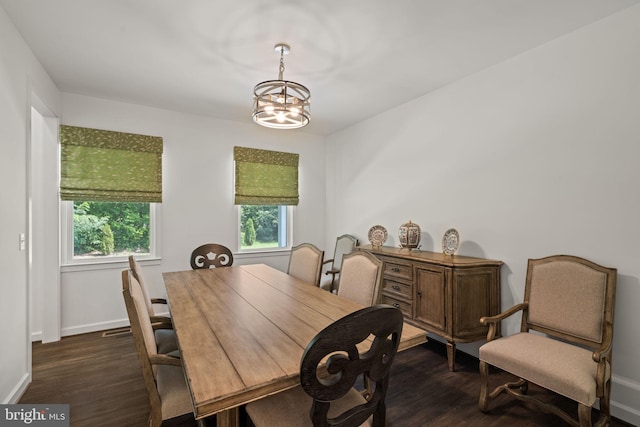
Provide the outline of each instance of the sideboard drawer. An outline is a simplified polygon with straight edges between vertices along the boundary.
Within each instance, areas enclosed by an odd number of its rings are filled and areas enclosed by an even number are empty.
[[[383,293],[381,303],[390,305],[400,309],[404,316],[411,318],[412,314],[412,303],[408,302],[398,299]]]
[[[408,280],[412,280],[413,274],[413,270],[411,264],[403,264],[391,261],[385,259],[384,268],[384,276],[391,276],[399,278]]]
[[[384,279],[383,290],[389,293],[397,294],[404,297],[411,300],[413,296],[412,291],[412,286],[410,282],[408,283],[397,281],[387,278]]]

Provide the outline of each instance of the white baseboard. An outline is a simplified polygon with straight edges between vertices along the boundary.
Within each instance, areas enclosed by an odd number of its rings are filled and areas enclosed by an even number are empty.
[[[61,332],[61,336],[68,336],[81,334],[124,327],[128,327],[130,323],[128,318],[123,319],[105,322],[101,322],[89,324],[75,326],[67,328],[62,328]]]
[[[10,393],[5,398],[2,404],[13,404],[17,403],[26,390],[31,381],[30,382],[30,377],[29,373],[25,373],[23,376]]]
[[[42,331],[38,331],[36,332],[32,332],[31,335],[31,342],[43,341],[42,340]]]
[[[623,377],[613,375],[612,380],[612,388],[611,415],[616,418],[636,426],[640,426],[640,408],[637,403],[640,402],[640,383],[636,381]]]

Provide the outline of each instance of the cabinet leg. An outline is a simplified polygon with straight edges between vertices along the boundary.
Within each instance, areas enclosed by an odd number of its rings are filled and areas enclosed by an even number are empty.
[[[451,372],[455,371],[455,358],[456,346],[454,342],[448,341],[446,345],[447,345],[447,351],[448,367]]]

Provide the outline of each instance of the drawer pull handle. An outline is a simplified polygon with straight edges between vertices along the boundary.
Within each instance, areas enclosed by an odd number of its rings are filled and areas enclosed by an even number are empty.
[[[393,285],[392,288],[397,291],[400,291],[400,287],[397,285]]]
[[[391,270],[394,272],[399,273],[400,271],[401,270],[397,267],[393,267]]]

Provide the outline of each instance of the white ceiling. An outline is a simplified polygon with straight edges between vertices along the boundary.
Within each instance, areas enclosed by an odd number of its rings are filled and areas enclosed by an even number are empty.
[[[259,82],[277,78],[279,56],[272,50],[277,41],[291,44],[291,54],[285,57],[285,78],[306,85],[311,91],[311,123],[303,131],[324,135],[329,134],[415,98],[638,3],[639,0],[109,0],[0,0],[3,7],[61,91],[87,95],[250,123],[253,86]]]

